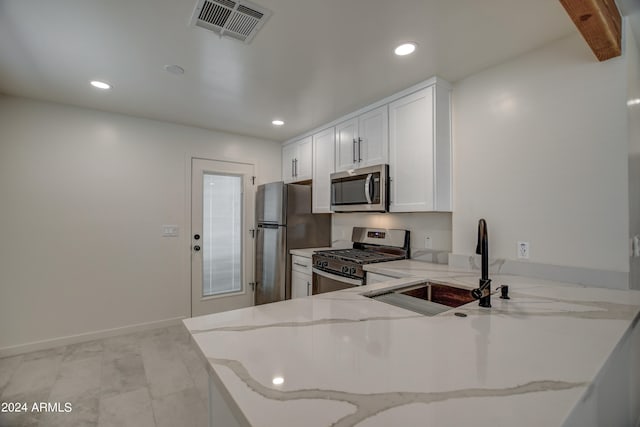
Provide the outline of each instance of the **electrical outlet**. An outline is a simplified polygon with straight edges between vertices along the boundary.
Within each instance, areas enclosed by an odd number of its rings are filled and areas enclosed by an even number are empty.
[[[432,242],[430,236],[426,236],[425,239],[425,249],[432,249]]]
[[[529,259],[529,242],[522,241],[518,241],[517,244],[517,257],[520,259]]]

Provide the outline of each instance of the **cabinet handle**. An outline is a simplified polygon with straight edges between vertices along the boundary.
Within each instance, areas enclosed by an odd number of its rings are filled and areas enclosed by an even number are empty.
[[[311,284],[308,280],[307,282],[307,296],[310,296],[311,294],[311,289],[310,291]]]
[[[357,142],[355,138],[353,138],[353,163],[355,163],[357,162],[356,157],[356,148]]]
[[[358,141],[358,162],[360,162],[362,161],[361,154],[361,144],[362,140],[359,136]]]
[[[291,162],[291,176],[293,177],[295,176],[294,165],[294,159],[292,159]]]
[[[297,177],[298,175],[298,170],[297,166],[298,162],[298,158],[294,159],[294,176]]]
[[[309,266],[307,265],[296,262],[293,263],[293,264],[306,268]]]

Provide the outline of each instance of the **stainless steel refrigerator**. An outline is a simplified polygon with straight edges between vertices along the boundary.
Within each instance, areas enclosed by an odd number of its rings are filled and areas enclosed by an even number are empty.
[[[291,258],[289,251],[293,249],[331,246],[331,214],[311,214],[311,186],[305,185],[285,184],[281,181],[258,186],[256,197],[256,220],[257,226],[255,279],[256,283],[255,298],[256,305],[279,301],[291,298]]]

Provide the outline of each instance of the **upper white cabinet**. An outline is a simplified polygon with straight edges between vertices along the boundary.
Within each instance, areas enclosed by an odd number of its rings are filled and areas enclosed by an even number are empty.
[[[388,116],[387,105],[380,107],[338,124],[335,128],[335,171],[342,171],[371,165],[387,163],[388,155]]]
[[[312,137],[310,136],[282,147],[282,178],[285,183],[304,181],[312,179]]]
[[[390,212],[447,211],[452,210],[452,168],[450,124],[450,88],[446,85],[437,83],[389,103],[389,164],[391,181],[390,198]]]
[[[334,172],[335,128],[331,127],[317,133],[312,136],[313,155],[312,180],[312,213],[331,213],[330,186],[330,174]]]
[[[434,77],[334,121],[306,134],[305,138],[289,141],[282,149],[282,176],[286,183],[312,180],[312,212],[317,213],[330,213],[330,173],[380,164],[389,164],[390,186],[390,212],[407,212],[452,211],[451,85],[441,79]]]

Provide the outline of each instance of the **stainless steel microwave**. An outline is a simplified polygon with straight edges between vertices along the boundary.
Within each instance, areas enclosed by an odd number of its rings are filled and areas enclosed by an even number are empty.
[[[350,170],[331,174],[331,210],[335,212],[384,212],[388,211],[389,199],[389,180],[388,165],[382,164],[363,168]]]

